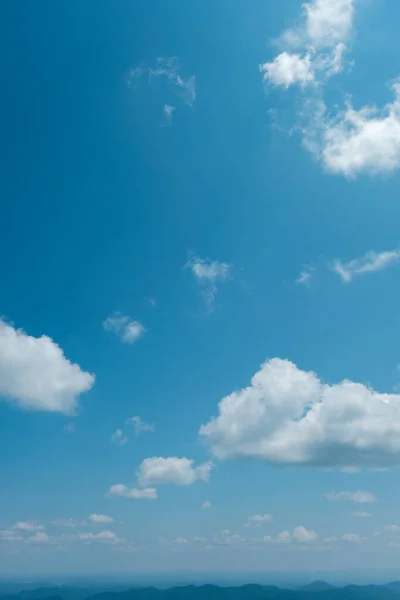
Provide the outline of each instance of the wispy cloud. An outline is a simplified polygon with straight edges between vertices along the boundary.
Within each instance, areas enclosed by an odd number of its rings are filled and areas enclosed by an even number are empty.
[[[163,113],[165,118],[165,122],[168,126],[172,124],[173,114],[176,109],[176,107],[171,105],[165,104],[163,108]]]
[[[339,275],[343,282],[349,283],[354,277],[371,273],[385,269],[399,262],[400,260],[400,250],[396,249],[395,250],[385,251],[378,253],[372,251],[368,252],[363,256],[359,258],[356,258],[344,263],[338,260],[334,261],[330,268]]]
[[[154,77],[165,77],[173,87],[175,91],[184,101],[187,105],[192,107],[196,98],[196,78],[193,74],[185,79],[180,73],[181,68],[179,58],[177,57],[173,57],[165,58],[162,57],[158,58],[156,68],[149,68],[149,81]]]
[[[107,317],[103,324],[103,328],[107,331],[113,332],[115,334],[120,338],[123,343],[132,344],[144,335],[147,331],[143,324],[135,320],[128,316],[122,315],[119,313],[115,313]]]
[[[202,287],[202,293],[206,306],[208,312],[212,312],[214,308],[217,289],[217,284],[221,282],[225,281],[229,278],[231,271],[231,267],[228,263],[196,257],[192,257],[186,264],[185,267],[190,269],[195,278]]]
[[[323,495],[329,500],[347,500],[351,501],[355,503],[371,503],[376,501],[376,497],[370,492],[364,491],[359,490],[354,492],[345,491],[337,492],[328,492]]]
[[[128,425],[132,425],[135,435],[138,435],[142,433],[149,432],[154,432],[155,430],[155,425],[150,423],[147,423],[142,420],[140,416],[136,416],[129,418],[124,422]]]
[[[127,436],[124,435],[121,429],[117,428],[111,437],[111,442],[114,444],[121,446],[127,444],[128,440]]]
[[[308,285],[312,282],[311,281],[315,267],[314,267],[310,265],[304,265],[299,275],[296,280],[296,284]]]

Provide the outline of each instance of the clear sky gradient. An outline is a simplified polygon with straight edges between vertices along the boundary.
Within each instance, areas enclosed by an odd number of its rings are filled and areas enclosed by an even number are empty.
[[[2,574],[254,571],[395,568],[400,556],[399,478],[400,452],[399,340],[400,206],[400,125],[399,4],[394,0],[310,0],[303,8],[301,0],[186,0],[3,1],[0,6],[2,85],[1,195],[2,199],[0,342],[0,569]]]

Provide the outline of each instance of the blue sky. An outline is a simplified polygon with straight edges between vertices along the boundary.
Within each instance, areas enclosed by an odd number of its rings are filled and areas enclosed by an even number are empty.
[[[400,418],[398,329],[400,116],[398,5],[388,0],[322,0],[273,2],[232,0],[179,2],[147,1],[43,2],[0,6],[3,78],[2,143],[2,189],[3,205],[0,346],[0,454],[3,458],[0,506],[0,553],[3,574],[255,571],[352,569],[396,567],[400,550],[397,468],[400,464]]]

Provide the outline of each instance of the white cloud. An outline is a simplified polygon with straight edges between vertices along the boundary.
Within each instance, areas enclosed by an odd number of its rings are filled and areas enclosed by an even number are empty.
[[[211,502],[209,500],[205,500],[203,504],[202,505],[202,510],[207,510],[211,508]]]
[[[33,521],[20,521],[13,525],[12,529],[14,530],[23,531],[40,531],[44,530],[44,526],[40,524]]]
[[[360,511],[355,511],[353,514],[353,516],[355,516],[359,518],[366,518],[371,517],[371,513]]]
[[[303,371],[290,361],[275,358],[264,363],[252,379],[249,387],[234,392],[222,399],[218,406],[218,415],[200,428],[200,435],[206,439],[214,455],[219,459],[240,458],[260,459],[273,464],[315,465],[319,466],[372,465],[400,465],[400,395],[379,393],[365,385],[346,380],[334,385],[325,384],[312,372]]]
[[[50,538],[49,537],[45,532],[40,531],[26,539],[27,543],[40,544],[46,544],[50,542]]]
[[[135,416],[128,419],[127,419],[125,423],[129,425],[133,425],[135,435],[139,435],[140,433],[147,432],[154,432],[155,428],[154,424],[145,423],[141,418],[140,416]]]
[[[353,20],[353,0],[313,0],[303,5],[302,20],[297,28],[287,30],[281,35],[279,43],[283,51],[272,60],[261,65],[260,69],[264,74],[264,80],[271,84],[287,88],[294,84],[298,84],[302,87],[313,84],[315,93],[322,84],[330,77],[340,72],[343,68],[343,59],[346,49],[346,43],[351,36]]]
[[[280,39],[282,52],[271,61],[264,64],[260,68],[269,84],[287,88],[296,83],[309,92],[303,98],[303,107],[300,112],[305,123],[299,130],[303,132],[303,144],[321,161],[327,172],[352,177],[363,173],[371,175],[392,172],[400,167],[400,80],[391,84],[395,99],[380,108],[373,106],[364,106],[357,111],[349,101],[344,111],[335,106],[327,110],[322,92],[326,81],[343,70],[345,54],[352,36],[355,0],[312,0],[303,5],[303,17],[300,25],[283,33]]]
[[[172,123],[173,118],[173,114],[176,109],[176,107],[171,105],[165,104],[163,108],[163,113],[165,120],[166,124],[171,125]]]
[[[108,495],[114,496],[118,496],[135,499],[157,499],[157,490],[153,488],[146,488],[142,489],[132,488],[131,489],[126,486],[122,484],[115,484],[109,489]]]
[[[321,152],[321,158],[327,170],[333,173],[340,174],[350,177],[366,172],[370,174],[387,173],[400,168],[400,83],[396,82],[392,86],[395,97],[394,102],[386,104],[380,111],[375,107],[364,107],[357,111],[349,104],[346,110],[338,115],[334,120],[324,123]]]
[[[193,106],[196,99],[196,77],[193,75],[185,78],[180,75],[180,63],[178,57],[171,57],[167,58],[157,58],[157,65],[155,69],[149,69],[149,81],[154,77],[165,77],[172,86],[177,95],[181,97],[186,104],[191,107]]]
[[[206,543],[208,541],[207,538],[200,536],[197,536],[193,537],[193,539],[194,542],[202,543]]]
[[[360,472],[360,469],[357,467],[349,465],[350,466],[344,466],[341,470],[341,472],[349,474],[356,474]]]
[[[142,486],[153,484],[165,484],[190,485],[199,480],[208,481],[212,467],[212,463],[208,462],[195,467],[193,465],[194,461],[186,458],[170,457],[166,458],[162,457],[152,457],[142,461],[138,471],[138,480]]]
[[[81,533],[77,536],[80,540],[92,543],[115,544],[121,541],[118,537],[113,531],[105,530],[95,534],[91,533]]]
[[[376,501],[376,497],[372,493],[365,491],[359,491],[361,490],[355,492],[343,491],[337,493],[335,492],[329,492],[323,495],[329,500],[347,500],[351,501],[355,503],[371,503]]]
[[[292,536],[290,532],[286,530],[277,535],[276,540],[277,542],[282,543],[287,543],[291,542],[292,538]]]
[[[259,523],[263,523],[272,522],[273,520],[273,518],[271,514],[265,514],[263,515],[255,514],[248,517],[249,520],[252,521]]]
[[[70,518],[60,518],[53,521],[52,520],[52,524],[56,526],[61,527],[73,528],[78,527],[81,523],[80,521]]]
[[[115,520],[111,517],[106,515],[93,513],[88,518],[89,521],[93,523],[110,523],[114,521]]]
[[[122,446],[126,444],[128,442],[128,438],[124,435],[121,429],[117,428],[111,437],[111,443]]]
[[[345,541],[352,543],[360,543],[364,540],[363,539],[359,534],[353,533],[349,533],[342,535],[340,538],[340,540]]]
[[[183,537],[178,537],[174,539],[174,543],[180,545],[186,545],[190,542],[185,538]]]
[[[94,375],[87,372],[82,371],[79,365],[71,363],[64,355],[62,350],[51,338],[44,335],[38,338],[28,335],[21,329],[16,329],[11,325],[0,319],[0,396],[13,402],[21,408],[31,410],[55,412],[59,412],[70,415],[74,415],[78,406],[79,395],[89,390],[94,384]]]
[[[285,51],[274,58],[272,62],[267,62],[259,66],[260,71],[264,73],[263,79],[275,85],[280,85],[286,88],[295,83],[304,86],[314,81],[314,72],[312,67],[310,54],[307,54],[303,57],[296,53],[289,53]]]
[[[132,319],[131,317],[122,315],[118,313],[114,313],[113,315],[107,317],[107,318],[103,323],[103,327],[106,331],[110,331],[116,334],[120,338],[123,343],[132,344],[144,335],[147,331],[143,324],[138,321]]]
[[[2,530],[1,532],[0,530],[0,541],[11,542],[25,541],[25,538],[19,534],[15,533],[15,531],[6,530]]]
[[[303,526],[297,526],[293,531],[293,535],[294,539],[298,542],[305,543],[309,543],[314,541],[318,538],[318,534],[313,530],[308,530]]]
[[[197,257],[193,257],[186,263],[185,268],[190,268],[194,277],[202,287],[202,293],[208,312],[212,312],[214,308],[216,292],[217,292],[217,283],[225,281],[229,278],[231,270],[231,264],[203,259]]]
[[[387,531],[395,532],[399,532],[400,530],[400,526],[396,525],[388,525],[383,528]]]
[[[312,44],[319,47],[328,46],[334,46],[350,36],[352,28],[354,11],[354,0],[314,0],[303,5],[306,17],[306,28],[308,37]]]
[[[343,282],[349,283],[355,276],[363,275],[385,269],[400,261],[400,250],[394,249],[396,250],[384,251],[378,254],[372,251],[368,252],[362,257],[353,259],[344,264],[338,260],[333,263],[331,269],[339,275]]]
[[[309,285],[310,284],[314,269],[315,268],[309,265],[305,265],[302,269],[296,281],[297,284]]]

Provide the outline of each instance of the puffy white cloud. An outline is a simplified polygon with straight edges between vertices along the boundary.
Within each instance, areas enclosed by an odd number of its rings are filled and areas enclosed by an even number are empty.
[[[121,541],[118,537],[113,531],[105,530],[95,534],[91,533],[81,533],[77,536],[80,540],[92,543],[115,544]]]
[[[365,385],[346,380],[338,384],[330,385],[323,383],[314,372],[303,371],[290,361],[275,358],[266,362],[253,377],[250,386],[232,393],[221,400],[218,407],[218,415],[200,428],[200,435],[206,439],[214,455],[219,459],[240,458],[260,459],[269,463],[280,464],[331,466],[360,465],[400,465],[400,395],[379,393]]]
[[[185,267],[190,269],[193,275],[202,287],[202,293],[206,307],[209,312],[213,311],[217,289],[217,284],[226,280],[229,278],[231,271],[231,266],[227,263],[217,261],[213,261],[196,257],[193,257],[186,263]]]
[[[362,511],[355,511],[353,514],[353,516],[355,516],[359,518],[366,518],[371,517],[371,513],[366,512]]]
[[[22,531],[40,531],[44,530],[44,526],[36,522],[32,521],[22,521],[15,523],[12,528],[12,529]]]
[[[322,138],[321,158],[327,170],[333,173],[342,174],[349,177],[365,172],[369,174],[388,173],[400,167],[400,83],[396,82],[392,87],[395,95],[394,101],[385,105],[381,111],[374,107],[364,107],[357,111],[350,104],[344,112],[338,115],[335,119],[324,124]]]
[[[376,497],[372,493],[365,491],[358,490],[354,492],[347,491],[335,492],[329,492],[323,495],[329,500],[347,500],[351,501],[355,503],[371,503],[376,501]]]
[[[166,458],[162,457],[154,457],[143,460],[139,467],[138,474],[138,480],[142,486],[153,484],[165,484],[190,485],[199,480],[208,481],[212,467],[212,463],[208,462],[195,467],[193,466],[194,461],[186,458],[170,457]]]
[[[79,526],[81,523],[80,521],[70,518],[59,518],[52,521],[53,526],[54,525],[60,527],[74,528]]]
[[[123,343],[132,344],[144,335],[147,331],[143,324],[138,321],[132,319],[131,317],[122,315],[118,313],[114,313],[113,315],[107,317],[107,318],[103,323],[103,327],[106,331],[110,331],[116,334],[120,338]]]
[[[106,515],[93,513],[88,518],[89,521],[93,523],[110,523],[114,521],[115,520],[111,517]]]
[[[349,283],[355,276],[363,275],[385,269],[400,261],[400,250],[394,249],[396,250],[384,251],[378,254],[372,251],[368,252],[362,257],[353,259],[345,263],[338,260],[333,263],[331,269],[339,275],[343,282]]]
[[[305,543],[309,543],[314,541],[318,538],[318,534],[313,530],[308,530],[303,526],[297,526],[293,531],[293,535],[294,539],[298,542]]]
[[[122,430],[118,428],[117,428],[111,437],[111,443],[121,446],[127,444],[128,440],[127,436],[124,435]]]
[[[354,0],[314,0],[303,5],[305,12],[306,20],[305,24],[308,38],[314,46],[334,46],[350,36],[352,28],[354,12]]]
[[[203,504],[202,505],[202,510],[207,510],[211,508],[211,502],[209,500],[205,500]]]
[[[292,536],[290,532],[286,530],[277,535],[276,540],[277,542],[282,543],[286,543],[284,544],[291,542],[292,538]],[[265,541],[269,541],[270,540],[265,540],[265,538],[264,539]],[[269,537],[270,536],[266,536],[264,537]]]
[[[154,432],[155,428],[154,424],[150,424],[143,421],[140,416],[135,416],[128,419],[127,419],[125,423],[129,425],[133,425],[133,427],[135,435],[139,435],[140,433],[147,432]]]
[[[27,334],[21,329],[16,329],[11,325],[0,319],[0,396],[14,403],[21,408],[30,410],[56,412],[73,415],[76,411],[80,394],[90,390],[94,382],[94,375],[87,372],[82,371],[79,365],[71,363],[64,355],[62,350],[50,337],[43,335],[37,338]]]
[[[273,518],[271,514],[265,514],[263,515],[255,514],[248,517],[249,520],[252,521],[259,523],[263,523],[272,522],[273,520]]]
[[[304,86],[314,81],[314,72],[312,67],[310,54],[306,54],[303,58],[300,54],[294,53],[289,53],[285,51],[274,58],[273,61],[260,65],[260,71],[264,73],[263,79],[275,85],[280,85],[287,88],[293,84],[297,83],[302,86]]]
[[[393,83],[394,100],[379,108],[375,106],[364,106],[358,110],[349,102],[345,110],[339,110],[336,106],[327,111],[323,97],[323,89],[327,79],[343,71],[344,58],[353,28],[355,0],[313,0],[303,5],[303,19],[297,28],[288,30],[281,36],[280,43],[283,51],[270,61],[260,67],[268,83],[286,88],[296,83],[310,92],[303,100],[303,109],[299,111],[305,121],[297,127],[303,134],[303,144],[318,158],[329,173],[353,177],[360,174],[390,173],[400,167],[400,81]]]
[[[363,539],[359,534],[353,533],[346,533],[340,537],[340,540],[352,543],[360,543],[364,540]]]
[[[157,490],[153,488],[145,488],[141,489],[133,488],[129,488],[122,484],[115,484],[109,489],[108,495],[114,496],[118,496],[135,499],[151,499],[149,500],[157,499]]]

